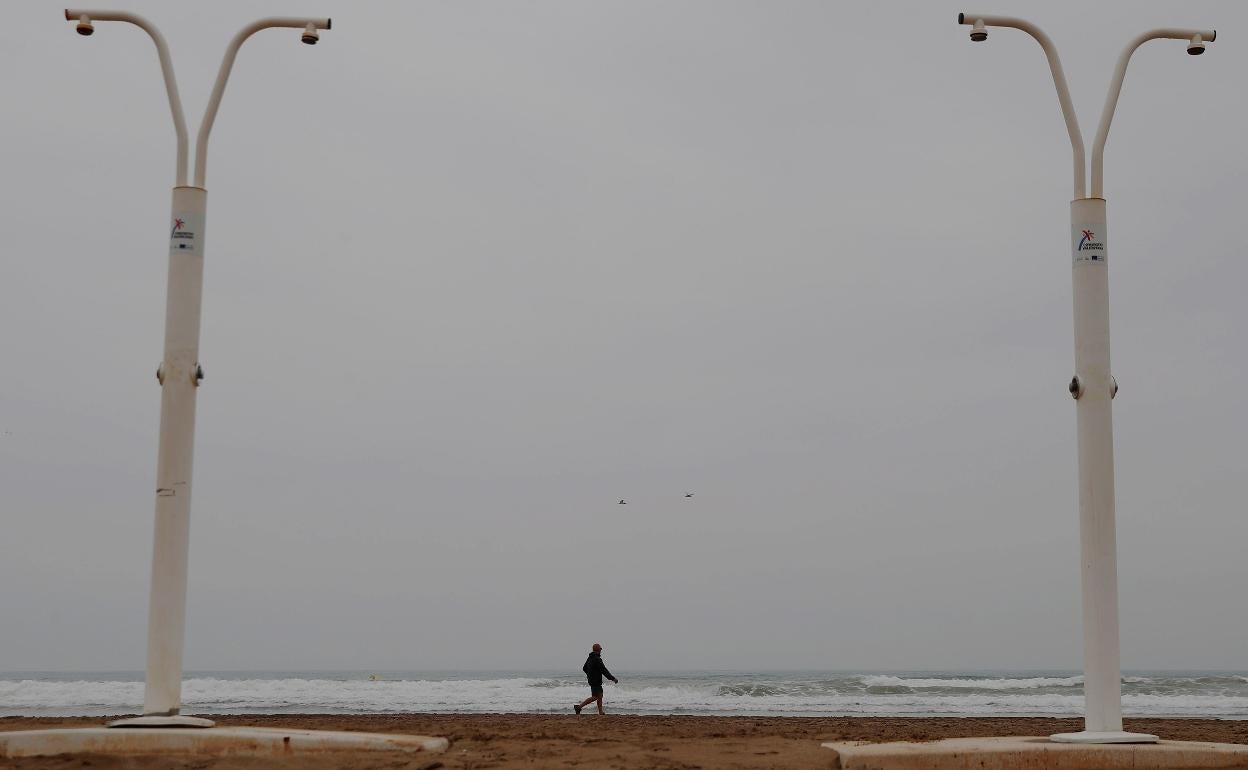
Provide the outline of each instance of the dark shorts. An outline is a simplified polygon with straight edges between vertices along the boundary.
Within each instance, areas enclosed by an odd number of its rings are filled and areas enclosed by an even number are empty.
[[[603,694],[603,688],[600,683],[599,685],[590,684],[591,692],[592,697],[601,697]]]

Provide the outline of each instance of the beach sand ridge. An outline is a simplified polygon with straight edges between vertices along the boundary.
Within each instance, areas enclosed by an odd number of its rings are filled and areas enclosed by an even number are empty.
[[[284,714],[210,717],[224,725],[422,734],[447,737],[452,743],[446,754],[410,756],[350,754],[307,759],[296,763],[280,758],[161,759],[157,758],[86,756],[0,760],[1,770],[286,770],[297,767],[312,770],[530,770],[537,768],[596,770],[683,770],[832,768],[833,753],[819,746],[823,741],[922,741],[946,738],[1009,735],[1045,735],[1082,729],[1081,719],[970,717],[963,718],[682,716],[491,714],[408,714],[340,715]],[[1160,734],[1164,739],[1248,743],[1248,721],[1209,719],[1146,719],[1126,719],[1127,730]],[[0,731],[100,725],[104,719],[2,717]]]

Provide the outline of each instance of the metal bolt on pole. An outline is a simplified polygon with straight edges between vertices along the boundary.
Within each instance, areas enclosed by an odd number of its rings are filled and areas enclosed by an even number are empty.
[[[123,21],[146,30],[156,46],[177,135],[176,183],[173,190],[169,242],[164,351],[157,378],[162,387],[143,717],[115,721],[109,726],[126,727],[180,726],[211,727],[211,720],[180,715],[185,628],[196,395],[203,373],[198,356],[200,330],[207,193],[204,185],[208,137],[239,47],[256,31],[273,27],[291,27],[303,30],[302,41],[313,45],[319,37],[317,30],[331,28],[330,19],[277,17],[259,20],[242,29],[228,45],[197,139],[194,185],[187,185],[188,142],[185,121],[167,44],[158,30],[142,16],[119,11],[66,9],[65,19],[77,22],[77,31],[86,37],[94,33],[94,21]]]
[[[1130,56],[1145,41],[1162,38],[1188,40],[1188,54],[1200,54],[1217,35],[1213,30],[1159,29],[1137,36],[1121,54],[1103,109],[1092,156],[1091,196],[1086,196],[1084,145],[1057,52],[1048,36],[1036,26],[1017,18],[961,13],[957,22],[971,26],[971,39],[977,43],[986,40],[990,26],[1020,29],[1038,40],[1048,59],[1073,149],[1074,165],[1074,200],[1070,201],[1075,363],[1075,376],[1068,387],[1076,402],[1082,591],[1085,707],[1085,731],[1050,736],[1052,741],[1075,743],[1128,743],[1157,742],[1157,735],[1123,732],[1116,554],[1112,402],[1118,386],[1111,375],[1106,210],[1103,194],[1103,152]]]

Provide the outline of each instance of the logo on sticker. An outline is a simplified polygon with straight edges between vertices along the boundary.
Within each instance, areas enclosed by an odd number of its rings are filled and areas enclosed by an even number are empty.
[[[171,240],[171,248],[182,250],[189,250],[194,247],[195,233],[186,229],[186,222],[183,218],[175,217],[173,223],[170,236]]]
[[[1088,262],[1105,261],[1105,242],[1096,240],[1096,233],[1089,229],[1080,229],[1081,236],[1075,247],[1074,260]]]

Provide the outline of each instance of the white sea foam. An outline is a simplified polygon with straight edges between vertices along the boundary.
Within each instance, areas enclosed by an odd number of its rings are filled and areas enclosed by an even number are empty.
[[[900,676],[884,675],[790,676],[775,675],[639,676],[607,689],[608,706],[614,712],[785,715],[1078,715],[1084,707],[1080,677],[992,676]],[[325,678],[193,677],[183,683],[184,710],[189,713],[263,713],[492,712],[563,713],[588,693],[583,680],[557,677],[412,678],[371,681],[364,677]],[[0,715],[132,714],[139,710],[144,689],[141,681],[67,680],[63,678],[0,679]],[[1141,677],[1152,684],[1127,686],[1123,710],[1133,715],[1248,717],[1248,678],[1226,675],[1218,677]]]
[[[892,687],[916,689],[963,689],[1008,690],[1082,686],[1083,676],[1059,677],[994,678],[912,678],[884,675],[867,675],[862,677],[863,684],[869,687]]]

